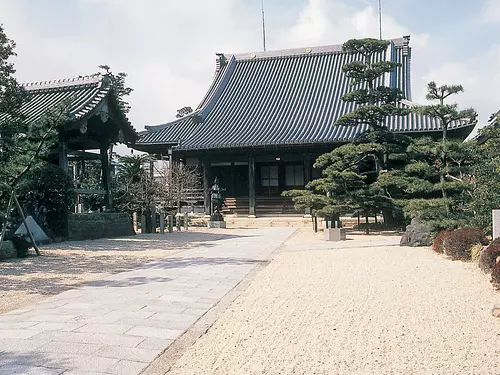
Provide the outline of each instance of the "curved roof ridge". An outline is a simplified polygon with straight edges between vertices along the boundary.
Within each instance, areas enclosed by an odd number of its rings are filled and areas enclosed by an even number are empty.
[[[342,53],[342,48],[343,44],[336,44],[334,45],[328,45],[307,47],[288,49],[275,50],[262,52],[253,52],[230,54],[223,54],[227,58],[233,57],[239,60],[248,60],[266,58],[286,57],[290,56],[313,55],[327,53]],[[410,35],[399,38],[387,40],[393,43],[395,47],[404,47],[409,45]]]
[[[26,83],[20,84],[24,89],[28,91],[40,90],[53,89],[57,89],[67,87],[72,87],[86,85],[93,85],[102,83],[104,75],[98,73],[90,75],[82,76],[72,78],[55,80],[43,81]]]
[[[144,127],[148,132],[157,131],[164,129],[177,123],[182,121],[193,117],[197,115],[199,115],[200,110],[195,110],[193,112],[169,122],[163,124],[153,125],[145,125]]]

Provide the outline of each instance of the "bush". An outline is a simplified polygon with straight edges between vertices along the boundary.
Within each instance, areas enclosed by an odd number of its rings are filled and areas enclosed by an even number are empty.
[[[497,262],[494,266],[492,271],[491,280],[492,283],[496,289],[500,289],[500,262]]]
[[[74,193],[72,180],[69,175],[56,165],[49,164],[45,164],[34,168],[27,173],[23,178],[20,184],[19,191],[19,199],[26,216],[31,215],[44,230],[49,237],[67,237],[68,225],[67,217],[73,202]]]
[[[471,260],[474,261],[478,261],[480,257],[481,253],[483,249],[483,245],[481,244],[477,244],[472,247],[470,252],[471,254]]]
[[[486,273],[491,272],[496,263],[496,259],[500,256],[500,244],[496,244],[492,243],[485,249],[481,253],[479,259],[479,266],[482,271]]]
[[[445,230],[438,233],[433,243],[432,249],[436,252],[439,253],[443,253],[444,251],[444,243],[443,245],[444,240],[449,234],[453,232],[454,231],[449,230]]]
[[[443,240],[444,253],[456,260],[471,260],[471,250],[475,245],[482,244],[486,244],[487,240],[484,233],[481,229],[473,228],[462,228],[454,231],[445,236]]]

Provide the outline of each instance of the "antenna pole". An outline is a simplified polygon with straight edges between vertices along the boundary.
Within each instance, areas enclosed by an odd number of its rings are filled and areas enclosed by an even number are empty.
[[[379,14],[379,37],[381,41],[382,39],[382,0],[378,0],[379,10],[378,8]]]
[[[262,16],[262,22],[263,40],[263,50],[266,51],[266,37],[265,20],[264,4],[264,0],[261,0]]]

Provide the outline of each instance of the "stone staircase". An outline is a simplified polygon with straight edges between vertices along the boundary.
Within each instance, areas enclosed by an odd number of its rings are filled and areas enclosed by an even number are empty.
[[[292,200],[290,197],[270,196],[258,196],[256,199],[256,214],[258,217],[267,216],[304,216],[304,210],[296,210]],[[249,208],[249,197],[225,197],[225,205],[223,208],[223,215],[229,215],[248,216]]]

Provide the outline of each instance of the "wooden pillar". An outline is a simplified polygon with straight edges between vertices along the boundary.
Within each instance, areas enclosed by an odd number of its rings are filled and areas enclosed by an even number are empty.
[[[59,145],[59,167],[65,171],[67,174],[68,172],[68,158],[67,151],[68,153],[67,142],[63,139],[61,139]]]
[[[211,183],[211,169],[210,162],[207,160],[203,160],[203,182],[204,200],[205,214],[207,215],[211,215],[210,193]]]
[[[254,157],[249,157],[248,166],[248,172],[249,200],[249,217],[255,217],[256,213],[255,206],[256,206],[255,185],[255,161]]]
[[[106,206],[106,209],[111,209],[108,205],[111,199],[110,195],[111,193],[110,178],[109,165],[108,152],[108,148],[106,145],[102,145],[100,149],[101,171],[101,179],[102,189],[106,191],[106,198],[105,202]]]
[[[108,209],[112,210],[113,208],[113,194],[112,190],[113,172],[112,164],[113,150],[113,145],[112,143],[109,147],[108,160],[108,178],[107,201],[106,205]]]
[[[304,161],[304,185],[308,185],[306,184],[311,181],[311,159],[309,155],[306,155],[306,159]],[[305,208],[305,217],[311,217],[311,209],[309,208]]]

